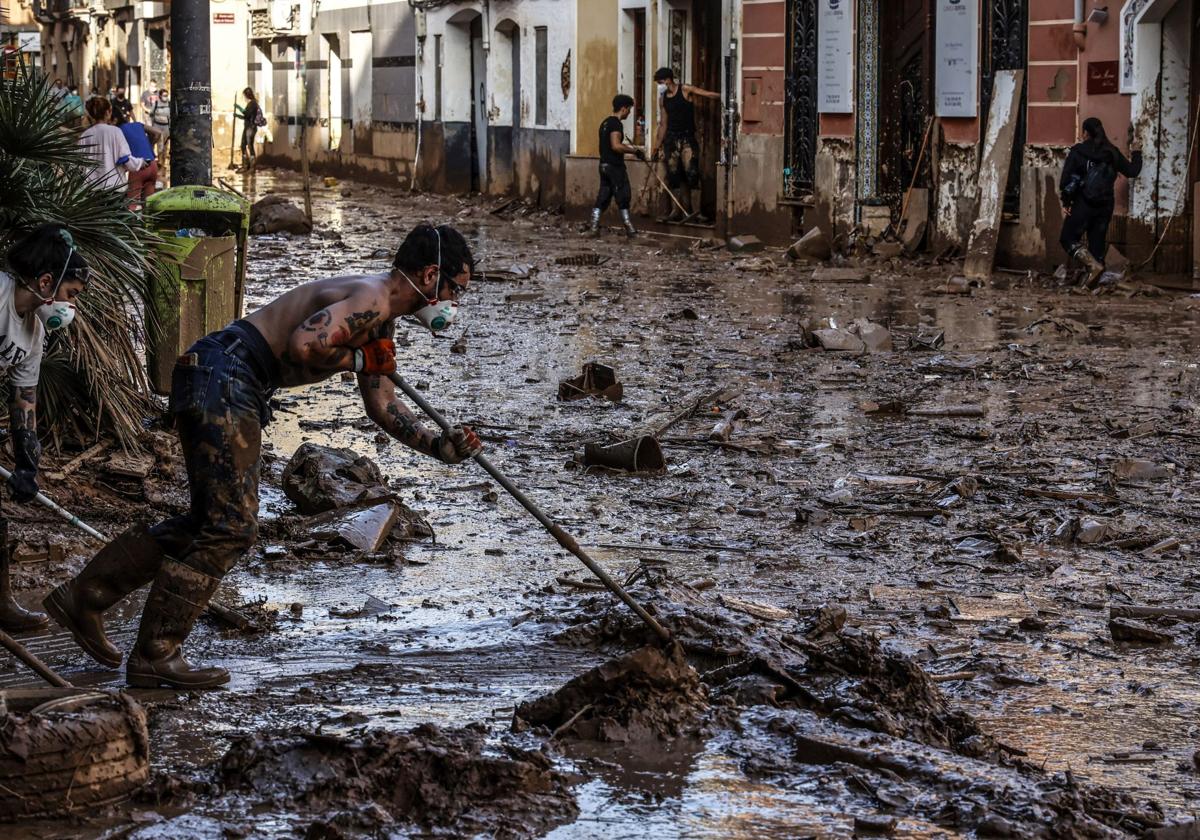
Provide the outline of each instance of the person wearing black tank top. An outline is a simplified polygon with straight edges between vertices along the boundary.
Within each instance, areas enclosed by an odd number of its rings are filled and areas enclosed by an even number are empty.
[[[619,93],[613,100],[613,113],[602,122],[599,132],[599,170],[600,186],[596,201],[592,210],[589,232],[594,235],[599,233],[600,217],[615,198],[626,234],[631,237],[637,234],[630,217],[631,190],[624,158],[625,153],[635,154],[644,160],[645,154],[644,148],[625,143],[622,121],[628,117],[635,103],[631,96]]]
[[[677,82],[671,69],[663,66],[655,72],[654,79],[658,86],[660,109],[659,121],[652,158],[657,158],[660,152],[664,155],[667,185],[678,202],[671,213],[660,222],[683,222],[695,219],[700,215],[693,209],[691,191],[700,188],[699,147],[695,131],[695,97],[720,100],[720,94]]]

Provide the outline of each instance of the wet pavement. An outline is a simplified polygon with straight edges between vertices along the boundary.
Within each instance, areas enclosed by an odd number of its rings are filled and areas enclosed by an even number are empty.
[[[585,239],[554,216],[488,213],[488,205],[345,182],[315,192],[312,238],[253,238],[246,310],[301,282],[337,274],[384,270],[405,232],[419,221],[448,222],[463,230],[489,278],[475,282],[449,335],[434,338],[413,323],[400,327],[399,370],[449,416],[479,430],[493,461],[621,580],[644,566],[677,580],[710,583],[715,593],[798,614],[826,602],[843,604],[854,623],[915,658],[992,735],[1040,765],[1161,803],[1174,818],[1196,811],[1200,782],[1192,757],[1200,745],[1197,624],[1170,627],[1174,645],[1114,644],[1107,628],[1109,603],[1200,605],[1197,410],[1200,299],[1183,294],[1091,296],[1040,277],[1006,274],[968,296],[939,293],[953,265],[873,263],[869,283],[822,284],[774,250],[743,257],[677,237]],[[151,706],[155,770],[181,776],[217,761],[240,734],[299,727],[328,734],[484,722],[498,738],[520,702],[548,692],[605,658],[596,648],[564,646],[553,638],[582,595],[555,578],[584,578],[582,566],[472,464],[450,469],[377,437],[350,382],[334,380],[285,393],[271,428],[260,547],[228,577],[222,599],[235,604],[260,599],[281,612],[274,632],[230,637],[203,623],[188,644],[189,657],[221,663],[235,675],[227,690],[195,695],[141,693]],[[578,817],[547,834],[554,838],[850,836],[853,817],[817,781],[750,775],[728,732],[650,752],[593,746],[557,760],[577,773]],[[288,552],[281,524],[295,511],[277,487],[284,462],[305,441],[352,448],[376,461],[407,504],[427,515],[437,542],[412,542],[390,558],[306,557]],[[220,837],[230,825],[253,826],[252,836],[295,836],[308,824],[285,810],[249,815],[203,798],[170,823],[129,824],[126,810],[98,822],[23,827],[24,836]],[[614,442],[651,428],[697,393],[728,389],[721,408],[746,411],[728,441],[707,439],[722,412],[710,407],[661,435],[668,471],[657,476],[594,475],[571,463],[587,442]],[[895,351],[858,355],[812,349],[806,327],[847,325],[866,317],[891,329]],[[625,390],[623,402],[556,402],[557,384],[592,360],[614,366]],[[120,688],[119,673],[91,670],[66,639],[50,634],[30,644],[74,682]],[[257,197],[274,190],[303,203],[295,177],[266,171],[245,185]],[[915,819],[902,821],[897,836],[951,836],[952,832]],[[130,643],[137,604],[128,604],[115,624],[118,644]],[[920,416],[910,411],[966,405],[976,416]],[[909,349],[909,338],[943,332],[944,347]],[[558,258],[589,254],[611,258],[597,266],[560,265]],[[115,533],[121,516],[94,510],[100,526]],[[1144,459],[1160,469],[1129,475],[1128,460]],[[908,413],[870,411],[899,400]],[[11,670],[0,684],[28,681]]]

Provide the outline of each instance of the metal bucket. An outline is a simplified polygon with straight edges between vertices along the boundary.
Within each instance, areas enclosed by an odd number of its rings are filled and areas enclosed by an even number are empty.
[[[585,467],[598,466],[632,472],[655,472],[665,470],[666,465],[660,444],[654,437],[647,435],[609,445],[585,444],[583,462]]]

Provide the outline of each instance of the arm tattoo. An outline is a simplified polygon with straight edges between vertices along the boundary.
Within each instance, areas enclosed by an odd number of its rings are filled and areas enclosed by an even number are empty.
[[[346,320],[346,324],[351,334],[358,332],[377,319],[381,313],[376,310],[367,310],[365,311],[352,313]]]
[[[11,430],[25,429],[36,430],[36,404],[37,390],[35,386],[17,386],[12,389],[9,407]]]
[[[429,430],[421,426],[409,410],[402,403],[392,402],[387,405],[386,416],[381,423],[383,427],[390,435],[411,448],[425,454],[432,454],[435,437]]]
[[[331,322],[331,315],[327,307],[313,315],[302,324],[302,329],[312,332],[315,332],[324,328],[328,327]]]

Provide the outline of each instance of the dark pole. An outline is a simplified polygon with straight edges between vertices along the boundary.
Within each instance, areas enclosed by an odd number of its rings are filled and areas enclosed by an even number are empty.
[[[172,0],[170,20],[171,29],[172,69],[170,159],[172,186],[189,185],[212,185],[211,67],[210,46],[209,0]]]

